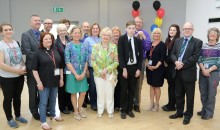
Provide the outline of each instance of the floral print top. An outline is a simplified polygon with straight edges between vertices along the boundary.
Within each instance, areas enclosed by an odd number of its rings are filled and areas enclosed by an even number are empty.
[[[83,72],[85,65],[88,61],[88,49],[87,44],[81,44],[83,43],[76,44],[72,42],[70,42],[66,45],[65,52],[65,62],[66,64],[71,63],[77,73],[80,74]],[[66,66],[65,71],[68,71],[68,69]]]
[[[112,73],[116,75],[117,75],[117,66],[119,65],[118,60],[118,58],[117,45],[116,45],[113,43],[109,43],[108,49],[106,50],[102,47],[101,43],[99,43],[94,45],[92,50],[91,59],[92,66],[94,70],[94,76],[96,76],[100,77],[100,74],[105,67],[108,71],[108,73]]]

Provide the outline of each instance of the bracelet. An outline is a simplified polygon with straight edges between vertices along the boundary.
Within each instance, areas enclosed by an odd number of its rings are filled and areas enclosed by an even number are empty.
[[[37,84],[38,87],[42,85],[42,82],[41,82]]]

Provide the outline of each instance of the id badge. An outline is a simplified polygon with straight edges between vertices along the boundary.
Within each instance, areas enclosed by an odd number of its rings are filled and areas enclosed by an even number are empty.
[[[209,68],[209,64],[205,63],[204,66],[207,70]]]
[[[71,71],[66,71],[66,74],[71,74]]]
[[[148,66],[149,64],[151,67],[152,63],[152,60],[149,60],[148,62]]]
[[[58,68],[56,68],[54,72],[54,74],[55,76],[60,75],[60,72]]]

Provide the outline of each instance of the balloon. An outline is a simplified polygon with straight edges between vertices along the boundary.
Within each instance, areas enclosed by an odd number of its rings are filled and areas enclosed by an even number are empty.
[[[135,17],[139,16],[140,13],[139,10],[135,11],[137,10],[132,10],[132,16]]]
[[[162,24],[163,20],[161,18],[157,17],[155,19],[155,23],[159,28]]]
[[[137,1],[134,1],[132,4],[133,9],[136,11],[139,9],[140,5],[141,4]]]
[[[165,14],[165,10],[162,8],[161,8],[157,10],[157,15],[159,18],[163,18],[163,17]]]
[[[154,29],[157,28],[158,28],[158,26],[154,24],[151,26],[151,31],[152,33]]]
[[[154,1],[153,6],[153,7],[156,11],[160,8],[161,4],[159,1]]]

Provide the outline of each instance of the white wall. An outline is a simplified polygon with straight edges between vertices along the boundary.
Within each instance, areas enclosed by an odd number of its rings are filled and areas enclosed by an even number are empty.
[[[186,21],[189,21],[193,23],[195,28],[194,35],[196,37],[204,41],[205,42],[207,42],[207,31],[209,27],[212,27],[217,25],[215,24],[209,24],[208,22],[209,18],[220,18],[220,8],[216,8],[215,5],[216,0],[187,0],[186,5]],[[218,23],[218,27],[220,30],[220,23]]]
[[[0,23],[5,21],[10,23],[13,25],[15,33],[14,35],[15,39],[19,41],[21,37],[21,33],[29,29],[30,28],[29,23],[29,17],[33,14],[38,14],[42,20],[46,18],[50,18],[54,20],[54,21],[58,21],[63,18],[66,18],[72,21],[79,21],[80,24],[84,21],[87,21],[91,23],[97,22],[100,23],[101,27],[107,26],[112,27],[116,25],[120,27],[124,34],[126,21],[133,20],[131,13],[132,9],[132,4],[134,0],[0,0],[0,13],[1,11],[0,19]],[[163,23],[161,27],[164,35],[164,40],[167,35],[168,29],[171,24],[175,23],[181,26],[185,22],[186,12],[186,0],[159,0],[161,3],[161,7],[165,8],[165,15],[163,19]],[[156,12],[153,7],[153,2],[156,0],[139,0],[140,4],[140,13],[144,20],[144,29],[150,32],[150,25],[154,24],[154,20],[156,17]],[[56,6],[65,8],[63,13],[53,13],[52,8]]]

